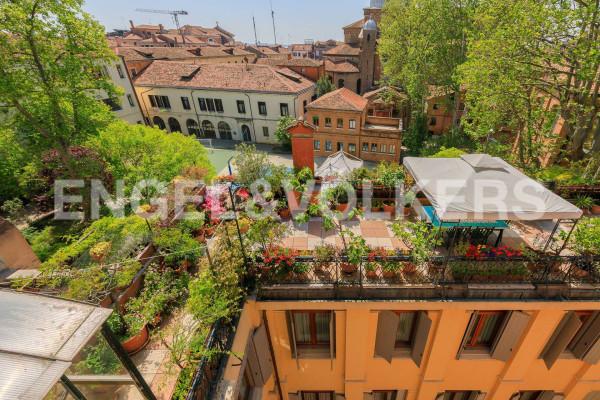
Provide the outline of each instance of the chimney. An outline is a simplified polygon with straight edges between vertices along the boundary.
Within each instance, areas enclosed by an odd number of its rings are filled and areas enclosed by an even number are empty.
[[[121,47],[122,45],[122,38],[120,37],[116,37],[115,40],[117,47]]]
[[[316,129],[311,125],[306,123],[301,117],[295,124],[288,128],[289,133],[291,138],[293,161],[294,168],[299,169],[306,167],[310,168],[314,172],[314,162],[313,137]]]
[[[164,33],[164,26],[161,24],[157,25],[159,26],[159,31],[160,33]]]
[[[132,29],[136,28],[135,27],[135,26],[132,20],[129,20],[131,30]]]

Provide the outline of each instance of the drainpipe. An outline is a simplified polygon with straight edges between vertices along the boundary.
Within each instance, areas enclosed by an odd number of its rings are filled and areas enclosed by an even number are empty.
[[[193,102],[194,107],[194,111],[196,115],[197,118],[198,128],[201,133],[204,134],[202,126],[200,121],[200,117],[198,112],[194,98],[194,89],[192,89],[190,93],[192,104]]]
[[[252,107],[252,103],[248,94],[246,93],[243,94],[248,98],[250,113],[251,115],[252,125],[255,137],[255,143],[258,143],[257,139],[257,135],[255,126],[253,112]],[[251,134],[251,141],[252,139],[252,132]]]

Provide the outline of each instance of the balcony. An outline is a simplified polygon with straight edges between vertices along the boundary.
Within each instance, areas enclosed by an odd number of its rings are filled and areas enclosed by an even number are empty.
[[[402,132],[403,128],[403,124],[402,119],[397,118],[393,118],[373,116],[367,116],[365,121],[364,130],[369,131],[383,132],[394,133],[398,133]]]
[[[600,275],[597,269],[600,257],[562,256],[541,256],[534,259],[525,257],[501,257],[475,260],[464,256],[435,256],[417,266],[409,254],[384,257],[366,258],[357,266],[349,264],[345,258],[332,259],[328,262],[318,261],[313,256],[299,256],[295,258],[295,266],[287,271],[260,271],[257,277],[257,296],[259,300],[407,300],[491,299],[496,300],[575,300],[598,299],[600,295]]]

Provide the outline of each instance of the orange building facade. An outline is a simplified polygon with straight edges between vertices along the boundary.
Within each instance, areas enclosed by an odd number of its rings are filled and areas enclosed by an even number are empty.
[[[455,94],[453,93],[446,94],[434,93],[427,99],[427,108],[426,112],[427,116],[427,129],[430,134],[438,135],[441,134],[446,133],[452,128],[455,115],[453,108],[456,103],[457,108],[456,117],[458,125],[465,112],[464,91],[459,96],[458,102],[455,101]]]
[[[305,118],[307,122],[316,127],[313,144],[314,155],[320,157],[326,157],[338,151],[343,151],[368,161],[385,161],[398,162],[400,158],[402,129],[403,125],[401,119],[368,115],[369,100],[345,88],[327,94],[307,105]]]
[[[599,338],[600,303],[585,301],[522,301],[497,298],[444,301],[405,298],[401,300],[371,301],[293,300],[296,287],[280,287],[277,294],[271,293],[263,299],[247,299],[233,344],[232,353],[249,355],[241,364],[234,356],[229,358],[220,387],[237,395],[231,399],[336,400],[485,400],[595,400],[600,394]],[[587,353],[580,352],[586,337],[590,339]],[[243,397],[239,392],[239,388],[250,388]],[[284,289],[290,294],[282,295]]]

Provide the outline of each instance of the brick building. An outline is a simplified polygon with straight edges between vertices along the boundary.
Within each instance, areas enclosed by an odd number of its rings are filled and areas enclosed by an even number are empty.
[[[457,100],[455,92],[449,92],[437,87],[429,87],[430,94],[426,101],[427,129],[430,134],[440,135],[449,131],[453,125],[453,119],[457,118],[457,124],[460,124],[460,120],[465,112],[464,91],[460,93]],[[456,107],[456,113],[453,112]]]
[[[307,105],[306,120],[317,128],[314,137],[314,156],[326,157],[333,153],[341,150],[365,160],[372,161],[390,161],[397,162],[400,157],[402,131],[404,125],[402,119],[383,116],[368,115],[369,105],[376,100],[376,96],[370,99],[360,96],[348,89],[342,88],[325,95]]]

